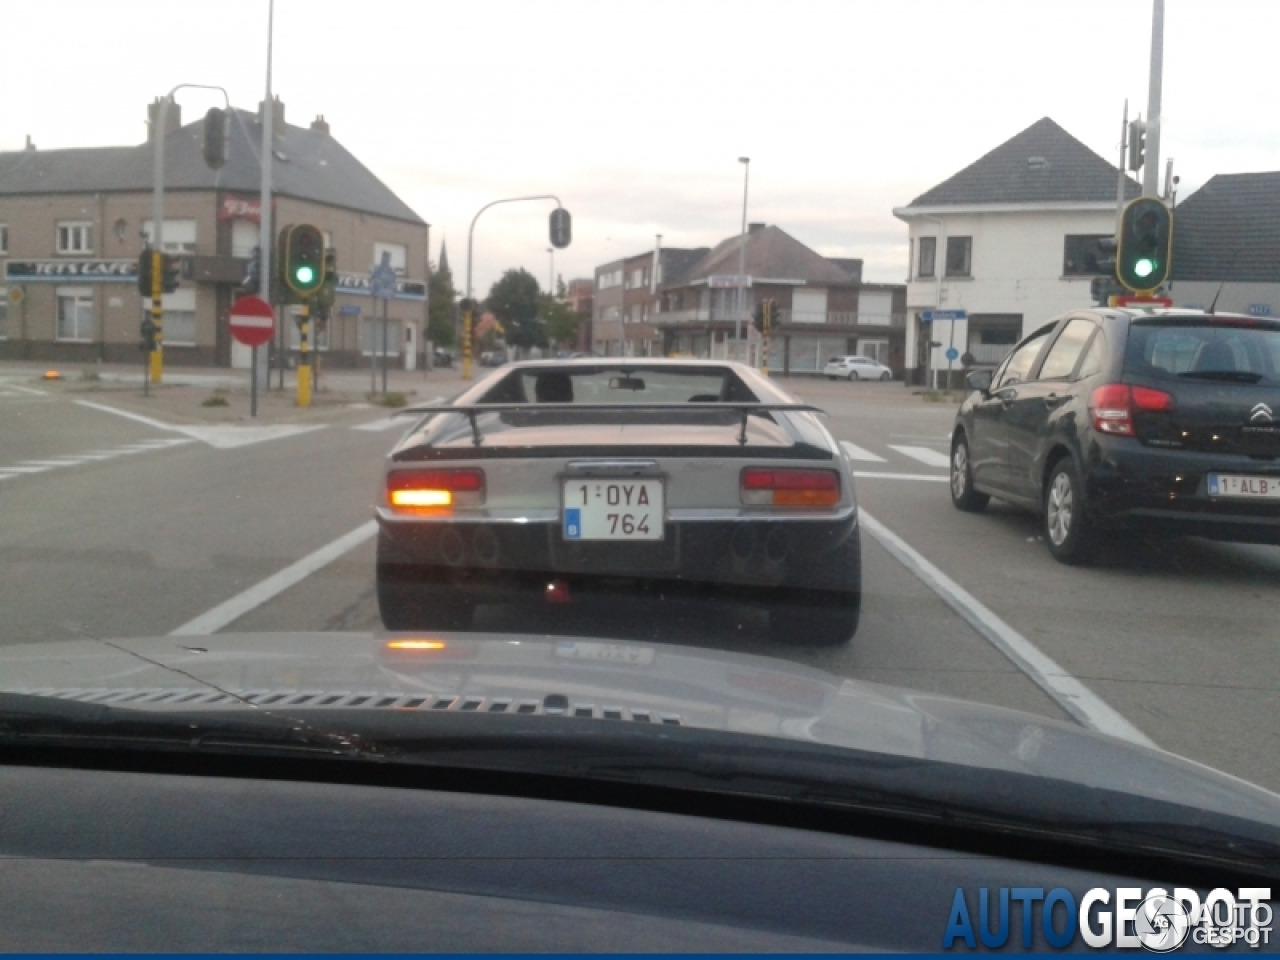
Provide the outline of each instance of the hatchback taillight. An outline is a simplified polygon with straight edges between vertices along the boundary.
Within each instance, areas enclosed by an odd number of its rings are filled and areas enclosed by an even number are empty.
[[[797,506],[830,506],[838,504],[840,497],[839,475],[834,471],[785,468],[747,468],[742,471],[740,487],[742,503],[749,505]]]
[[[1174,397],[1168,392],[1152,388],[1122,384],[1108,384],[1096,388],[1091,395],[1089,405],[1090,416],[1093,427],[1101,433],[1122,436],[1134,436],[1133,411],[1152,412],[1171,412],[1175,406]]]
[[[423,470],[407,469],[388,473],[386,482],[387,498],[392,508],[402,512],[436,511],[457,506],[478,506],[484,503],[485,484],[483,471],[476,469],[431,469]]]

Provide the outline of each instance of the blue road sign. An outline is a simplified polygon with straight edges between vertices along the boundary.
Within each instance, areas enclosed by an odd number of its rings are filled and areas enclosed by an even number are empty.
[[[945,356],[948,361],[954,361],[959,358],[960,354],[957,348],[951,347],[945,351]]]
[[[390,299],[394,298],[396,290],[396,275],[394,269],[388,264],[380,264],[371,268],[370,275],[370,293],[373,298]]]
[[[927,310],[922,312],[922,319],[927,322],[942,321],[949,321],[962,320],[967,318],[967,310]]]

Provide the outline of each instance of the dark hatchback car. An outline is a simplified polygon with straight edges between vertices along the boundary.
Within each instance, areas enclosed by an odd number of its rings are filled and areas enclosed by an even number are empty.
[[[967,381],[971,392],[958,412],[951,447],[951,495],[957,509],[981,511],[993,496],[1041,513],[1048,548],[1059,561],[1085,563],[1101,539],[1137,529],[1149,534],[1201,536],[1220,540],[1280,544],[1280,323],[1274,319],[1183,310],[1096,309],[1073,311],[1038,329],[1018,344],[995,372],[972,373]]]

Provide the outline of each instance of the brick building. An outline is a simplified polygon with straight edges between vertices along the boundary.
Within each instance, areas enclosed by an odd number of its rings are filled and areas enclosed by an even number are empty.
[[[707,248],[687,249],[654,246],[653,250],[633,255],[598,267],[595,274],[596,292],[592,316],[592,351],[601,356],[663,356],[663,340],[658,323],[664,300],[660,292],[667,284],[680,282],[689,268],[707,253]]]
[[[145,305],[136,284],[137,259],[151,230],[154,142],[134,146],[0,152],[0,358],[80,362],[139,362],[139,327]],[[377,328],[368,291],[368,269],[386,252],[402,278],[390,307],[390,351],[409,369],[423,362],[429,225],[335,140],[322,117],[306,128],[285,124],[283,103],[275,100],[274,227],[303,222],[317,225],[337,252],[338,294],[327,329],[318,335],[317,349],[331,366],[355,366],[370,354]],[[240,292],[248,260],[259,243],[261,112],[231,111],[226,163],[219,171],[207,168],[202,155],[203,122],[182,126],[176,103],[168,111],[165,145],[164,247],[184,261],[184,279],[176,292],[165,295],[164,352],[169,363],[248,367],[250,351],[230,339],[227,319],[231,303]],[[297,345],[298,331],[289,307],[278,307],[278,349]],[[154,136],[156,104],[149,111]]]

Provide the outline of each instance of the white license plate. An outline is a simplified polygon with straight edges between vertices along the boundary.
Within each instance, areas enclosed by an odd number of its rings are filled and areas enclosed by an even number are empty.
[[[559,641],[556,647],[556,655],[563,658],[589,660],[639,665],[651,665],[654,661],[655,653],[654,648],[623,644],[611,644],[587,641]]]
[[[606,540],[626,540],[655,541],[664,539],[664,481],[657,479],[636,480],[632,479],[581,478],[563,481],[562,531],[564,539],[569,541]]]
[[[1227,475],[1210,473],[1207,478],[1208,494],[1212,497],[1223,497],[1280,500],[1280,477],[1270,477],[1239,475]]]

